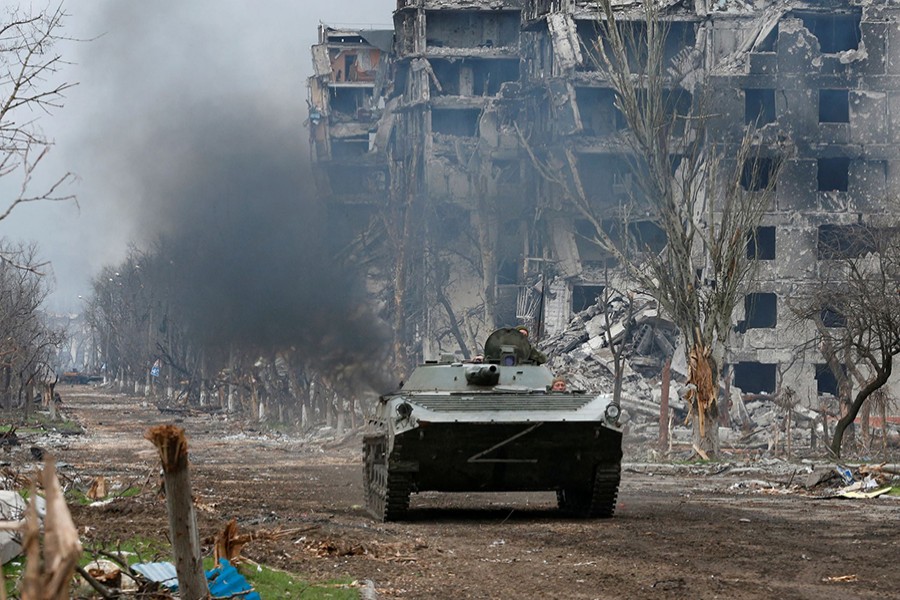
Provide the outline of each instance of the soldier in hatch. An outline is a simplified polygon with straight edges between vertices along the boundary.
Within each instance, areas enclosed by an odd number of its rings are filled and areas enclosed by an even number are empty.
[[[548,359],[546,355],[532,345],[529,338],[529,330],[524,325],[520,325],[515,328],[524,336],[528,342],[530,350],[529,354],[526,360],[538,365],[546,363]]]
[[[550,389],[551,392],[567,392],[567,387],[565,379],[562,377],[558,376],[553,379]]]

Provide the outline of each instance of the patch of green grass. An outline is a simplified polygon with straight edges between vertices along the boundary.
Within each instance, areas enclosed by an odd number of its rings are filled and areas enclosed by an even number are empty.
[[[96,559],[105,558],[104,553],[118,556],[129,565],[142,562],[172,561],[172,555],[171,548],[166,542],[156,539],[136,537],[116,543],[108,543],[101,545],[86,546],[80,560],[82,566]]]
[[[311,584],[298,575],[264,566],[246,565],[240,565],[239,570],[259,594],[261,598],[288,598],[354,600],[359,599],[359,590],[351,584],[353,580],[347,579],[334,580],[323,584]]]
[[[19,413],[19,418],[5,419],[0,425],[0,433],[4,433],[15,427],[17,433],[24,434],[38,434],[47,431],[54,431],[65,434],[82,434],[84,431],[80,424],[75,421],[69,420],[61,420],[51,421],[48,413],[31,411],[26,419],[24,413]]]
[[[3,570],[3,574],[7,595],[9,597],[14,597],[16,594],[16,589],[20,578],[24,569],[25,561],[24,557],[17,557],[6,564],[2,566]]]
[[[888,495],[895,496],[900,496],[900,486],[892,486],[891,490],[888,493]]]

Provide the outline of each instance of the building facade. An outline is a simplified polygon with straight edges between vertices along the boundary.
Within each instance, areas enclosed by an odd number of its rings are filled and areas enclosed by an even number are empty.
[[[590,224],[558,194],[541,156],[565,156],[590,201],[611,210],[634,199],[634,175],[623,139],[625,125],[596,50],[600,36],[598,4],[571,0],[398,0],[393,32],[342,31],[323,27],[313,53],[316,74],[310,80],[310,133],[318,180],[347,255],[366,264],[372,285],[398,333],[397,356],[412,361],[454,351],[470,356],[492,327],[524,322],[546,336],[565,329],[572,315],[594,303],[606,284],[610,261],[591,240]],[[824,249],[862,225],[897,226],[900,176],[900,7],[895,2],[851,0],[745,2],[741,0],[658,0],[667,33],[664,55],[681,73],[672,86],[675,109],[689,112],[699,101],[698,82],[702,81],[712,129],[723,140],[740,139],[749,123],[758,127],[758,143],[783,165],[776,185],[774,205],[764,218],[751,251],[759,262],[758,281],[736,316],[729,359],[735,384],[748,393],[774,394],[787,384],[808,405],[838,391],[819,351],[797,347],[816,336],[814,327],[792,318],[790,303],[802,283],[816,278],[822,262],[837,258]],[[650,214],[631,223],[650,247],[663,247],[665,240]],[[640,0],[613,0],[620,21],[641,27]]]

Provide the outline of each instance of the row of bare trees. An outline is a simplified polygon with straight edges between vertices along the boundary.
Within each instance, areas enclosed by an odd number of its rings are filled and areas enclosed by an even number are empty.
[[[65,339],[64,332],[55,330],[48,326],[42,316],[42,307],[49,291],[46,281],[35,269],[38,264],[34,247],[15,247],[3,242],[0,246],[0,252],[7,260],[0,260],[0,402],[3,408],[29,408],[37,387],[55,381],[55,357],[58,349]]]
[[[206,407],[241,414],[247,419],[294,425],[305,427],[324,424],[341,429],[359,426],[363,408],[348,390],[357,383],[347,370],[324,370],[311,364],[307,355],[292,347],[261,347],[237,342],[222,346],[204,341],[207,337],[190,321],[171,273],[176,258],[167,244],[160,240],[149,252],[133,248],[121,263],[107,267],[93,280],[93,290],[85,308],[94,341],[93,363],[111,384],[124,391],[154,397],[182,406]]]

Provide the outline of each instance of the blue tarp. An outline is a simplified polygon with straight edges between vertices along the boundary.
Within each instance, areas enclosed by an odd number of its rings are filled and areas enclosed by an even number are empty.
[[[210,592],[211,596],[215,598],[220,597],[229,598],[239,594],[244,594],[239,597],[249,600],[261,600],[260,596],[249,584],[246,580],[227,559],[219,559],[220,566],[212,570],[206,572]]]
[[[210,593],[213,598],[230,598],[239,594],[246,600],[261,600],[260,596],[250,585],[247,581],[227,559],[219,559],[220,566],[206,572],[206,576]],[[174,564],[170,562],[162,562],[160,563],[151,563],[135,564],[130,567],[149,580],[161,583],[173,590],[177,589],[177,577]]]

